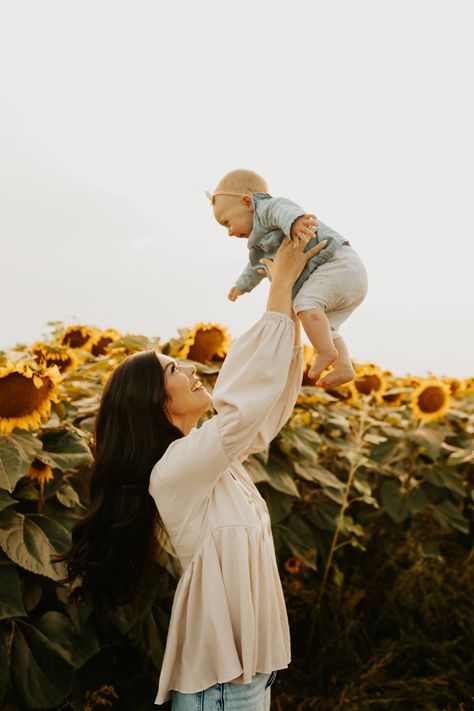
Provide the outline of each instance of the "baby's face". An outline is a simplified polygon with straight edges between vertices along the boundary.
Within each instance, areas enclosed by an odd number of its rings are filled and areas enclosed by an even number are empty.
[[[252,200],[248,200],[249,204],[246,203],[244,197],[238,197],[223,195],[218,195],[215,199],[213,207],[215,218],[219,224],[228,229],[228,235],[243,238],[248,238],[253,228],[253,212],[254,210]]]

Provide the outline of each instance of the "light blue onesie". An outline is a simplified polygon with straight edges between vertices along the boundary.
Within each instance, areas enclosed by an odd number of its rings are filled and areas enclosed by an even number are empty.
[[[313,308],[321,308],[325,311],[331,326],[333,339],[339,337],[337,329],[340,325],[363,299],[367,291],[367,274],[365,268],[356,252],[351,248],[349,242],[327,225],[318,220],[317,236],[309,241],[305,251],[309,250],[321,241],[327,240],[327,246],[309,260],[294,285],[292,295],[296,313]],[[291,226],[296,219],[307,213],[298,205],[285,197],[273,197],[267,193],[253,192],[252,197],[254,207],[253,218],[253,228],[248,238],[249,262],[234,284],[244,292],[250,292],[265,277],[256,270],[265,268],[259,261],[264,257],[274,259],[278,248],[286,236],[290,239]]]

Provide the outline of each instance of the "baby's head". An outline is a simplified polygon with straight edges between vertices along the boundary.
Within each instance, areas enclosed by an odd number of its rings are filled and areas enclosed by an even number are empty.
[[[267,192],[268,188],[264,179],[253,171],[239,169],[230,172],[223,177],[210,197],[215,217],[218,223],[227,228],[229,236],[248,238],[252,230],[254,209],[251,194],[255,192]]]

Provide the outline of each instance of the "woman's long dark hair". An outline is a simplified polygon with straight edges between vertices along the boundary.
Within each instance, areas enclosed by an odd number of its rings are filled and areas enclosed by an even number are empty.
[[[79,578],[82,582],[74,589],[73,598],[77,601],[90,599],[98,610],[112,609],[133,599],[138,593],[158,550],[157,534],[163,526],[154,502],[148,491],[150,471],[172,442],[184,434],[171,423],[166,414],[166,395],[163,370],[155,351],[145,351],[128,357],[115,369],[104,388],[95,424],[93,452],[94,458],[90,483],[90,505],[87,515],[73,527],[71,549],[55,558],[67,562],[68,578],[64,581],[72,583]]]

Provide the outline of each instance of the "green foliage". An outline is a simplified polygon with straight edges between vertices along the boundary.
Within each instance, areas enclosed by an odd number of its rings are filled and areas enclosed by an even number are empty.
[[[245,465],[267,502],[291,620],[294,658],[287,680],[293,687],[273,690],[282,700],[278,708],[331,709],[458,709],[474,695],[472,660],[466,649],[473,639],[472,528],[474,500],[473,458],[474,397],[468,394],[437,423],[420,424],[406,406],[392,407],[366,395],[350,403],[306,386],[291,418],[266,452],[251,456]],[[35,432],[16,430],[0,439],[0,701],[22,709],[53,708],[78,709],[105,704],[98,690],[103,688],[113,706],[116,694],[123,709],[147,710],[152,708],[179,567],[171,551],[164,550],[139,599],[102,619],[84,605],[79,609],[70,604],[68,590],[57,583],[65,574],[64,566],[50,562],[50,554],[67,549],[73,524],[85,513],[91,461],[91,434],[105,376],[124,355],[122,348],[137,350],[150,347],[150,340],[131,336],[114,343],[107,354],[86,360],[63,379],[60,402],[53,404],[50,420]],[[34,459],[50,467],[54,477],[42,483],[27,475]],[[219,366],[197,365],[207,386],[211,389]],[[300,568],[284,567],[289,557],[299,560]]]

